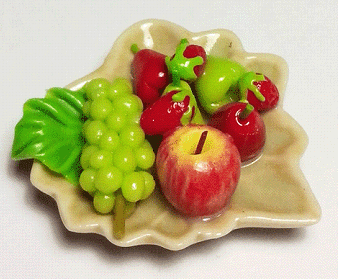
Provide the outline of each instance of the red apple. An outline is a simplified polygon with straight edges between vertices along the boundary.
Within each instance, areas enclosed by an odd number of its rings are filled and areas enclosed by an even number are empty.
[[[240,170],[241,164],[239,152],[234,144],[232,137],[212,127],[203,125],[188,125],[179,127],[174,130],[167,136],[163,139],[158,150],[156,158],[156,165],[159,179],[162,191],[167,200],[180,212],[189,216],[209,216],[215,214],[224,208],[230,200],[236,188],[240,175]]]

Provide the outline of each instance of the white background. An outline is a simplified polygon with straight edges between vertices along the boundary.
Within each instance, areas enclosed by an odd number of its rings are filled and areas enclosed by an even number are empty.
[[[0,0],[0,120],[1,175],[0,180],[0,278],[275,278],[338,278],[337,256],[338,252],[338,187],[337,182],[338,106],[338,6],[335,0],[327,1],[245,1],[241,0],[229,1],[194,0],[148,1],[44,1],[40,0],[28,1]],[[169,20],[195,32],[219,28],[231,29],[239,37],[247,51],[274,53],[285,58],[289,66],[289,80],[285,95],[284,108],[304,129],[309,137],[309,144],[301,161],[301,167],[324,213],[320,222],[316,225],[300,229],[244,229],[233,232],[223,238],[196,244],[177,253],[153,246],[126,248],[115,247],[101,236],[78,234],[67,231],[61,221],[54,200],[35,189],[29,181],[29,173],[9,158],[15,124],[19,121],[22,115],[22,105],[29,98],[45,96],[45,89],[55,86],[63,86],[92,71],[98,67],[120,33],[135,22],[149,18],[156,18]]]

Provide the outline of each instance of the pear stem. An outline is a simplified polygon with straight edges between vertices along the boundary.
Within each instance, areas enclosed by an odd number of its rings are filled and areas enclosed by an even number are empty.
[[[207,137],[208,131],[203,131],[201,135],[194,154],[195,155],[201,154],[204,145]]]

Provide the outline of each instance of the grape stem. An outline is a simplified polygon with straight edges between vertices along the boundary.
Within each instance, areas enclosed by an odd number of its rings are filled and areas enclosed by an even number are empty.
[[[124,237],[125,233],[125,213],[124,215],[125,207],[125,199],[122,194],[123,193],[119,193],[116,197],[115,199],[115,203],[113,221],[113,233],[116,239],[121,239]]]
[[[203,131],[201,135],[194,154],[195,155],[201,154],[204,145],[207,137],[208,131]]]

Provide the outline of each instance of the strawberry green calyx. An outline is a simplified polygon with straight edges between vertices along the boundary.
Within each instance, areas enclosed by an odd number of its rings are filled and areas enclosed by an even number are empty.
[[[188,81],[193,81],[197,79],[197,76],[194,71],[194,66],[198,66],[203,64],[203,59],[201,56],[197,56],[192,58],[187,58],[184,56],[184,52],[189,44],[188,40],[186,39],[182,39],[180,43],[177,47],[176,50],[175,55],[171,58],[167,56],[165,60],[167,66],[170,73],[172,73],[173,77],[178,76],[180,80],[181,79]]]
[[[178,85],[172,83],[167,86],[163,93],[163,95],[173,91],[177,91],[177,93],[172,96],[172,100],[175,102],[181,102],[187,97],[185,96],[189,96],[190,101],[189,102],[188,110],[183,114],[180,121],[182,125],[186,125],[190,123],[195,124],[200,124],[204,125],[206,123],[205,122],[198,108],[196,100],[188,83],[180,80]]]
[[[247,97],[248,90],[251,90],[254,94],[257,99],[263,102],[265,101],[265,98],[254,84],[254,82],[261,81],[265,80],[264,75],[253,73],[255,72],[248,72],[244,74],[239,78],[238,83],[240,93],[240,97],[239,102],[246,103],[246,106],[243,111],[239,114],[240,119],[246,119],[251,113],[254,109],[254,107],[248,102]]]
[[[131,48],[132,53],[135,54],[139,51],[139,48],[137,44],[132,44],[130,50]]]
[[[260,81],[264,81],[265,80],[264,75],[260,74],[257,74],[253,72],[248,72],[243,75],[239,78],[238,84],[240,92],[240,102],[247,102],[247,94],[248,90],[251,90],[254,94],[256,98],[260,101],[264,102],[265,98],[254,84],[254,82]]]

